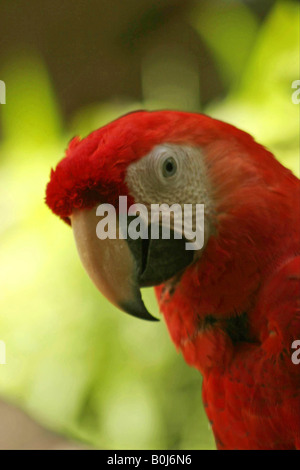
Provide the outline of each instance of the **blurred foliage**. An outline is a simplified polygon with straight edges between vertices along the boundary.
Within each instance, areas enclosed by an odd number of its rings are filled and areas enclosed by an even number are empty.
[[[250,10],[244,2],[213,2],[204,10],[197,4],[187,19],[205,42],[229,91],[227,95],[203,109],[201,105],[201,89],[194,78],[202,72],[196,68],[191,54],[183,50],[153,49],[145,53],[142,71],[144,99],[142,103],[131,102],[99,103],[79,110],[67,127],[63,125],[58,101],[42,59],[32,51],[11,57],[0,71],[5,78],[7,90],[7,104],[0,106],[0,117],[3,134],[0,150],[1,165],[0,204],[1,209],[0,282],[0,339],[6,341],[7,365],[0,365],[0,393],[19,404],[34,416],[53,429],[81,439],[100,448],[175,448],[179,449],[214,448],[214,443],[201,402],[201,377],[197,371],[187,367],[172,345],[164,324],[149,324],[122,314],[109,304],[96,290],[81,267],[69,228],[51,214],[42,201],[50,169],[63,155],[68,140],[75,134],[83,135],[132,109],[178,108],[201,111],[225,120],[253,134],[260,142],[269,147],[286,166],[298,174],[298,153],[299,107],[291,102],[292,82],[299,78],[298,5],[285,0],[277,3],[260,27]],[[151,312],[159,314],[152,291],[145,290],[144,296]]]

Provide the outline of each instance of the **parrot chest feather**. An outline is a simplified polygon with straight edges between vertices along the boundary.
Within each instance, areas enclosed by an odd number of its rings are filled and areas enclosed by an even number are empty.
[[[249,328],[248,315],[246,311],[243,314],[230,317],[220,321],[218,318],[211,315],[207,315],[204,320],[203,329],[213,327],[219,325],[222,330],[228,335],[233,344],[244,342],[252,343],[254,340],[250,332]]]

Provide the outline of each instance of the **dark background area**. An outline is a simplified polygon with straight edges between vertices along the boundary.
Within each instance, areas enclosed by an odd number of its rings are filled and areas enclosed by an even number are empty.
[[[199,13],[212,3],[211,0],[165,0],[161,2],[153,0],[91,0],[87,1],[54,0],[47,2],[32,0],[30,2],[1,0],[0,9],[1,26],[0,37],[0,65],[9,56],[23,50],[33,50],[41,55],[47,67],[59,100],[63,114],[67,118],[73,115],[76,110],[82,106],[99,101],[126,99],[141,101],[143,97],[141,72],[143,57],[148,50],[163,45],[179,46],[193,55],[201,72],[201,96],[203,105],[218,97],[225,95],[228,90],[222,79],[206,44],[188,21],[188,15],[194,5],[200,6]],[[245,2],[254,13],[261,23],[274,3],[274,0],[250,0]],[[224,16],[229,9],[234,7],[234,2],[214,1],[216,16]]]

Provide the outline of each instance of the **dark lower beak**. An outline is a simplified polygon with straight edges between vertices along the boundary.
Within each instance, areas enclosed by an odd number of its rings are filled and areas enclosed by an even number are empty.
[[[193,252],[185,249],[185,240],[172,237],[168,240],[162,239],[139,239],[135,240],[118,238],[114,239],[108,238],[100,240],[97,236],[96,229],[99,219],[96,215],[96,208],[89,210],[76,210],[71,217],[72,226],[77,247],[82,263],[92,281],[108,300],[112,302],[115,306],[132,315],[147,320],[156,321],[157,319],[148,312],[142,300],[140,289],[142,287],[158,285],[168,280],[181,271],[193,261]],[[118,237],[118,222],[116,232]]]

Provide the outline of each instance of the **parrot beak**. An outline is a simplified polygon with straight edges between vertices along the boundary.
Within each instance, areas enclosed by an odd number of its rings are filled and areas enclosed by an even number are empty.
[[[74,211],[71,217],[71,222],[78,252],[82,263],[90,278],[98,289],[111,303],[127,313],[142,319],[153,321],[159,321],[149,313],[143,303],[138,283],[138,268],[134,257],[125,239],[112,239],[108,238],[101,240],[97,237],[96,228],[99,219],[96,215],[96,210],[80,210]]]
[[[113,304],[122,310],[132,315],[145,320],[158,321],[147,310],[142,300],[140,288],[158,285],[163,283],[180,273],[193,261],[193,252],[185,249],[185,240],[172,238],[168,239],[151,239],[149,235],[147,239],[118,238],[120,220],[116,220],[115,214],[107,215],[106,220],[109,226],[109,217],[114,217],[112,223],[116,228],[116,238],[98,239],[96,228],[100,218],[96,214],[96,208],[89,210],[75,210],[71,216],[71,222],[77,247],[81,261],[89,276],[101,293]],[[124,226],[120,231],[124,235]]]

